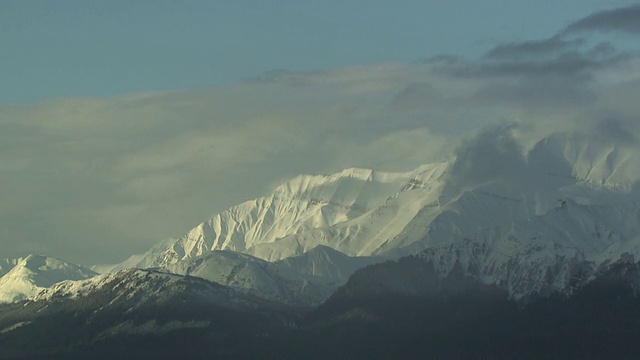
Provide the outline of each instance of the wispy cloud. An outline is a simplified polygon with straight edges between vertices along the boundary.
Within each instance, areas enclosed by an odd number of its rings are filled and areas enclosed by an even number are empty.
[[[549,38],[499,44],[490,49],[479,59],[465,60],[450,56],[444,56],[423,60],[421,63],[434,67],[438,73],[467,83],[468,88],[473,89],[469,97],[477,100],[476,104],[491,104],[530,110],[536,109],[541,113],[563,109],[574,109],[578,106],[588,106],[603,96],[601,81],[604,73],[624,73],[620,69],[634,63],[638,54],[617,47],[618,39],[614,36],[610,38],[591,38],[586,30],[617,30],[630,32],[639,24],[638,15],[640,7],[634,6],[596,13],[576,21]]]
[[[488,51],[485,55],[486,58],[495,59],[525,58],[529,57],[552,56],[556,56],[560,53],[567,51],[576,50],[586,44],[584,39],[574,39],[566,40],[555,36],[550,38],[541,40],[532,40],[520,42],[513,42],[499,45]]]
[[[569,25],[564,29],[560,33],[565,35],[575,33],[591,31],[610,32],[621,32],[633,34],[640,33],[640,4],[616,9],[597,12],[574,22]]]

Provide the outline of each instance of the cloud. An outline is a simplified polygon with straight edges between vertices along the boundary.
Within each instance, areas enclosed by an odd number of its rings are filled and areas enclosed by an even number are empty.
[[[369,166],[384,170],[404,170],[436,158],[442,144],[438,136],[406,119],[392,119],[386,107],[398,87],[406,85],[406,67],[383,67],[331,70],[323,74],[300,74],[310,85],[302,88],[290,83],[242,83],[208,90],[147,94],[107,99],[62,99],[29,106],[0,108],[0,220],[0,232],[13,240],[1,242],[2,257],[22,256],[27,249],[86,263],[123,260],[126,255],[141,251],[156,242],[170,236],[177,236],[225,208],[269,192],[272,183],[304,173],[328,173],[352,166]]]
[[[496,46],[487,52],[484,56],[490,59],[513,58],[534,57],[541,56],[556,55],[561,52],[579,49],[585,44],[585,39],[571,39],[569,40],[561,39],[558,35],[550,38],[542,40],[532,40],[520,42],[513,42]]]
[[[593,127],[592,134],[592,138],[599,139],[610,143],[628,145],[638,144],[638,139],[623,121],[617,118],[604,118]]]
[[[499,180],[517,182],[525,180],[527,176],[527,167],[523,147],[515,140],[513,132],[518,125],[514,123],[504,123],[491,126],[484,129],[471,139],[465,142],[461,147],[456,150],[456,159],[452,167],[451,176],[456,185],[462,187],[471,187],[492,181]]]
[[[560,76],[568,78],[577,77],[589,77],[594,71],[618,65],[634,57],[629,53],[617,49],[613,39],[596,42],[587,37],[580,37],[570,36],[589,30],[594,31],[617,30],[627,32],[640,32],[640,5],[635,5],[624,8],[596,13],[576,21],[549,38],[538,40],[530,40],[500,44],[487,51],[480,60],[467,63],[447,63],[445,68],[451,73],[457,76],[470,77],[523,77]]]
[[[572,23],[562,30],[560,33],[564,35],[582,32],[592,31],[607,32],[620,32],[632,34],[640,33],[640,4],[636,4],[630,6],[616,9],[597,12]]]
[[[432,67],[440,74],[473,85],[467,87],[471,90],[468,96],[468,100],[475,100],[476,105],[493,105],[530,111],[536,109],[541,113],[563,109],[571,109],[577,106],[587,106],[597,100],[604,93],[598,94],[597,88],[601,87],[597,78],[610,71],[622,73],[615,68],[627,67],[638,59],[632,52],[619,50],[614,39],[600,39],[596,42],[586,37],[568,37],[562,31],[546,39],[506,43],[497,45],[485,52],[483,56],[476,60],[436,61],[423,61],[424,64]]]
[[[426,82],[413,82],[409,84],[396,95],[392,101],[391,106],[392,108],[402,110],[409,110],[430,105],[434,102],[440,101],[442,97],[442,93],[431,84]]]
[[[450,54],[440,54],[422,59],[419,60],[418,63],[429,64],[441,64],[452,65],[461,61],[463,60],[458,56]]]
[[[493,81],[477,91],[473,96],[478,103],[510,106],[531,111],[536,111],[542,114],[560,109],[574,109],[578,106],[588,106],[598,98],[589,78],[568,78],[560,76],[541,75],[528,77],[524,79],[511,79],[507,81]]]
[[[616,65],[629,59],[629,54],[615,52],[611,45],[606,43],[600,43],[590,48],[584,49],[568,49],[564,46],[546,48],[540,43],[533,45],[525,43],[514,43],[499,46],[489,51],[486,56],[487,61],[468,62],[441,68],[454,76],[465,77],[503,77],[526,76],[560,76],[571,77],[587,75],[593,71]],[[541,59],[540,55],[547,55]]]
[[[23,256],[27,252],[41,252],[83,263],[119,261],[167,237],[177,236],[229,206],[269,193],[273,185],[302,173],[328,173],[355,166],[403,172],[424,163],[457,158],[453,171],[470,186],[496,175],[516,181],[525,153],[539,140],[555,132],[589,129],[587,136],[609,142],[637,144],[640,132],[640,57],[617,50],[614,43],[558,36],[548,39],[498,45],[474,61],[451,56],[441,56],[409,64],[385,64],[306,72],[277,71],[240,83],[208,89],[165,93],[145,93],[113,98],[66,98],[28,106],[0,108],[0,251],[3,257]]]

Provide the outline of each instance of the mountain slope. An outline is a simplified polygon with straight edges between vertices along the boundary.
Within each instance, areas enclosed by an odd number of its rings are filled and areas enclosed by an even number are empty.
[[[249,255],[232,252],[227,250],[221,251],[216,250],[195,258],[186,260],[164,267],[168,271],[177,274],[199,277],[231,288],[269,300],[292,305],[317,305],[330,296],[337,286],[332,284],[324,284],[317,282],[310,282],[307,278],[288,268],[253,257]]]
[[[298,315],[295,311],[284,313],[279,305],[240,293],[230,288],[201,279],[149,270],[130,269],[81,281],[67,281],[55,284],[32,301],[24,303],[0,304],[0,357],[91,358],[200,358],[207,348],[206,357],[225,358],[251,358],[243,354],[253,351],[259,356],[259,349],[248,349],[246,345],[285,330]]]
[[[363,266],[379,261],[371,258],[350,257],[332,249],[319,246],[304,254],[275,262],[270,262],[248,255],[225,250],[221,251],[215,250],[191,259],[186,259],[163,268],[171,273],[199,277],[250,294],[269,300],[287,304],[307,306],[320,304],[330,296],[339,286],[344,284],[352,273]]]
[[[225,358],[285,357],[306,358],[311,348],[321,357],[367,357],[407,354],[407,358],[456,358],[482,356],[489,358],[583,358],[592,352],[602,358],[633,358],[640,310],[637,293],[640,266],[633,261],[640,257],[640,173],[635,173],[634,147],[605,137],[589,143],[582,134],[555,134],[525,151],[509,131],[488,131],[469,141],[450,162],[423,166],[411,172],[395,174],[352,169],[330,176],[301,176],[277,188],[272,194],[231,208],[197,227],[181,238],[167,240],[111,269],[143,267],[156,269],[131,269],[78,281],[49,282],[29,303],[0,305],[0,346],[20,352],[33,342],[33,331],[52,330],[51,318],[71,327],[81,339],[77,344],[61,335],[58,342],[108,351],[139,346],[141,355],[150,349],[177,349],[191,343]],[[31,279],[19,271],[42,269],[41,265],[14,265],[2,279]],[[306,321],[300,321],[300,311],[312,311]],[[606,345],[625,346],[621,351]],[[315,310],[311,308],[329,298]]]
[[[417,264],[425,263],[419,258],[408,258],[403,261],[375,265],[360,271],[328,301],[306,317],[300,326],[301,332],[295,343],[300,350],[321,354],[315,358],[339,357],[346,358],[462,359],[635,359],[640,349],[637,338],[640,334],[640,299],[637,291],[640,278],[640,265],[627,258],[600,270],[596,276],[573,293],[534,299],[527,303],[519,303],[508,299],[508,293],[494,285],[487,285],[476,279],[460,273],[452,273],[444,277]],[[411,293],[405,291],[404,286],[410,283],[413,289]]]
[[[245,253],[269,261],[275,261],[301,254],[320,245],[328,246],[351,256],[368,256],[384,244],[393,240],[411,218],[426,205],[436,202],[442,185],[441,178],[448,165],[443,163],[424,166],[410,173],[384,173],[361,169],[351,169],[329,176],[300,176],[276,188],[272,194],[234,207],[199,225],[177,240],[168,240],[155,246],[142,256],[133,257],[112,269],[132,267],[161,267],[214,250],[229,250]]]
[[[562,290],[570,284],[574,263],[587,263],[591,272],[601,264],[615,261],[626,253],[640,257],[640,193],[634,185],[640,178],[636,172],[635,147],[610,136],[594,136],[580,132],[555,134],[538,142],[528,152],[522,148],[512,130],[508,127],[487,130],[461,147],[452,161],[422,166],[408,173],[384,173],[361,169],[349,169],[330,176],[300,176],[278,187],[270,195],[238,205],[197,226],[182,237],[161,242],[144,254],[135,256],[113,268],[150,267],[172,268],[181,273],[193,266],[190,261],[220,249],[253,256],[250,267],[244,258],[242,267],[225,265],[226,259],[220,258],[220,268],[212,272],[213,254],[209,258],[206,272],[211,279],[228,285],[234,282],[222,277],[229,276],[234,268],[242,268],[251,273],[249,284],[259,293],[268,294],[264,289],[275,288],[274,277],[263,272],[271,265],[258,265],[257,258],[286,265],[298,273],[309,275],[320,272],[335,283],[342,283],[347,275],[368,263],[343,256],[375,257],[379,260],[419,254],[434,261],[443,277],[456,266],[489,284],[500,284],[516,298]],[[330,251],[339,251],[349,264],[341,264],[339,253],[327,256]],[[314,255],[318,261],[324,257],[323,264],[312,265]],[[302,262],[293,258],[308,254]],[[350,269],[342,275],[341,268]]]
[[[15,266],[8,272],[4,276],[0,277],[0,302],[10,302],[23,300],[31,298],[38,294],[42,290],[64,280],[80,280],[90,278],[98,274],[86,268],[57,259],[49,257],[34,255],[30,255],[17,262]]]
[[[282,267],[289,269],[289,273],[296,273],[307,277],[313,280],[325,283],[334,283],[340,285],[346,282],[351,275],[357,270],[367,265],[380,262],[384,259],[372,257],[352,257],[326,246],[319,245],[313,249],[301,255],[280,260],[274,263]]]

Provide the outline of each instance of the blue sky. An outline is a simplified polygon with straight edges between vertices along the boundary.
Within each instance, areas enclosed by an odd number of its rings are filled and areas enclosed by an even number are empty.
[[[328,69],[352,65],[365,65],[394,62],[409,63],[418,59],[444,53],[474,58],[498,43],[549,37],[572,21],[599,10],[632,3],[627,1],[567,0],[563,1],[501,0],[469,1],[455,0],[407,1],[200,1],[126,1],[120,0],[98,1],[2,0],[0,6],[0,104],[27,104],[52,98],[74,96],[112,96],[138,92],[201,88],[240,81],[274,69],[301,71]]]

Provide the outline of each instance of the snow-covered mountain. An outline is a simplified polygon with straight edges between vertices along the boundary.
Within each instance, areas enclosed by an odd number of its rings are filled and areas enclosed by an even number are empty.
[[[303,340],[298,357],[304,357],[309,347],[324,348],[334,346],[359,356],[364,353],[341,334],[380,340],[391,348],[420,332],[423,340],[449,326],[451,339],[476,339],[478,330],[500,324],[488,338],[501,342],[509,333],[515,350],[522,347],[520,336],[540,337],[548,331],[548,320],[560,318],[583,325],[583,337],[610,325],[624,333],[620,325],[637,307],[640,249],[640,159],[638,147],[606,136],[590,142],[584,133],[555,134],[524,149],[512,131],[490,131],[468,141],[450,161],[425,165],[407,173],[386,173],[353,168],[330,176],[300,176],[282,185],[267,196],[235,206],[192,229],[181,238],[162,241],[146,252],[116,265],[95,267],[102,275],[59,260],[36,256],[0,262],[0,303],[28,299],[33,301],[0,305],[0,345],[18,354],[36,354],[129,349],[132,343],[141,344],[140,354],[148,354],[149,349],[161,349],[160,356],[195,339],[200,349],[211,348],[249,356],[279,349],[268,357],[291,353],[290,344]],[[25,351],[20,342],[33,344],[33,330],[56,328],[62,322],[74,332],[42,341],[41,348]],[[601,314],[615,300],[615,317],[600,316],[594,326],[584,323],[595,305]],[[538,319],[547,319],[530,331],[528,325]],[[563,329],[561,336],[574,336],[574,329]],[[58,343],[69,344],[62,351]]]
[[[283,313],[281,304],[270,302],[203,279],[147,269],[129,269],[110,274],[103,274],[87,280],[60,282],[41,292],[31,301],[22,303],[0,304],[0,357],[84,358],[199,358],[204,354],[218,358],[237,358],[234,354],[247,352],[246,346],[253,338],[259,341],[289,328],[289,324],[296,316],[295,312]]]
[[[372,263],[414,255],[426,259],[444,276],[455,268],[476,277],[485,283],[499,285],[509,290],[512,297],[521,298],[532,294],[562,291],[575,284],[576,265],[583,267],[583,277],[593,273],[600,266],[630,255],[640,257],[640,192],[636,185],[640,179],[640,164],[634,142],[625,142],[611,135],[596,137],[582,133],[557,133],[538,142],[527,151],[522,148],[509,128],[490,130],[480,134],[458,150],[452,160],[423,166],[406,173],[391,173],[360,169],[348,169],[329,176],[299,176],[277,187],[271,194],[233,207],[200,224],[181,237],[160,242],[144,254],[135,255],[118,265],[95,267],[104,273],[130,268],[158,268],[178,274],[196,276],[268,299],[288,303],[318,304],[358,269]],[[11,294],[3,299],[25,298]],[[9,262],[0,266],[10,268]]]
[[[350,257],[330,248],[319,246],[304,254],[275,262],[269,262],[249,255],[226,250],[215,250],[191,259],[186,259],[155,271],[159,274],[190,276],[207,280],[256,297],[288,305],[311,306],[317,305],[324,301],[340,286],[344,284],[352,273],[363,266],[379,262],[381,259],[365,257]],[[33,300],[45,300],[54,297],[78,297],[99,289],[106,283],[111,282],[113,274],[125,271],[109,272],[85,280],[75,281],[71,278],[58,282],[46,289],[37,289],[41,292],[31,292],[32,296],[26,296]]]
[[[314,281],[322,283],[333,283],[340,285],[347,281],[350,276],[357,270],[367,265],[373,264],[382,261],[382,258],[360,256],[354,257],[346,255],[338,251],[326,246],[320,245],[302,255],[291,257],[275,262],[278,266],[288,269],[288,273],[295,273],[306,277]]]
[[[278,263],[273,263],[248,255],[226,250],[214,250],[203,255],[167,266],[165,269],[175,274],[195,276],[204,279],[273,301],[294,305],[317,305],[328,298],[343,283],[306,276],[295,269]]]
[[[221,286],[210,282],[157,270],[141,269],[126,269],[114,273],[98,275],[81,280],[69,280],[58,282],[45,289],[42,289],[31,298],[35,301],[44,300],[76,299],[96,296],[96,294],[103,294],[115,301],[121,299],[131,303],[131,311],[150,302],[156,303],[166,301],[187,291],[205,292],[208,302],[222,305],[243,304],[247,300],[228,287]]]
[[[433,260],[443,276],[457,266],[488,283],[501,284],[516,298],[535,293],[562,290],[571,282],[573,264],[590,263],[591,273],[599,264],[615,261],[625,254],[640,255],[640,197],[634,186],[640,178],[640,162],[633,155],[637,148],[609,137],[602,137],[592,141],[583,133],[558,133],[540,141],[525,152],[509,130],[499,131],[482,133],[458,151],[452,161],[426,165],[408,173],[384,173],[361,169],[350,169],[328,176],[300,176],[276,188],[272,194],[234,207],[199,225],[180,238],[167,240],[113,268],[142,267],[161,267],[180,273],[201,276],[225,284],[239,284],[231,275],[240,268],[252,274],[241,288],[279,288],[272,283],[274,277],[262,272],[274,264],[285,264],[293,270],[279,272],[298,282],[300,274],[308,274],[313,249],[331,249],[333,258],[342,258],[349,264],[347,274],[368,263],[353,259],[364,256],[375,256],[379,261],[415,254]],[[326,260],[322,266],[314,264],[314,271],[323,271],[338,284],[346,280],[338,265]],[[211,251],[225,250],[252,256],[242,256],[228,252],[224,253]],[[220,268],[213,271],[217,261]]]
[[[380,259],[392,259],[415,254],[433,261],[444,276],[456,266],[487,283],[498,284],[508,289],[512,296],[519,298],[533,294],[560,291],[575,283],[575,266],[586,266],[592,274],[599,265],[615,261],[626,255],[640,255],[640,194],[634,189],[640,175],[635,147],[608,136],[595,139],[580,132],[555,134],[540,141],[527,151],[523,150],[511,132],[482,134],[458,151],[454,160],[420,167],[412,172],[393,174],[352,168],[330,176],[300,176],[280,186],[270,195],[232,208],[201,224],[179,239],[164,241],[143,255],[134,257],[120,266],[170,266],[217,249],[227,249],[252,255],[265,260],[285,262],[301,273],[306,265],[295,262],[293,256],[302,254],[319,245],[340,252],[355,270],[363,264],[356,264],[357,256],[376,256]],[[324,271],[330,273],[335,266],[329,263]]]
[[[512,139],[493,139],[473,144],[459,154],[448,175],[436,216],[418,214],[398,236],[413,239],[421,235],[421,240],[388,250],[398,255],[417,255],[424,260],[419,266],[433,269],[443,276],[459,270],[488,284],[496,284],[508,290],[511,296],[519,298],[556,292],[568,292],[592,279],[598,268],[625,258],[640,258],[640,194],[635,187],[640,175],[635,169],[640,162],[634,155],[636,148],[601,141],[589,143],[579,134],[556,134],[539,142],[527,153],[517,153]]]
[[[81,266],[69,263],[59,259],[44,256],[34,255],[30,255],[22,259],[17,259],[14,266],[5,274],[0,279],[0,302],[10,302],[23,300],[32,298],[43,290],[50,287],[55,284],[65,280],[80,280],[93,277],[98,274]]]
[[[270,195],[240,204],[225,211],[196,227],[179,239],[162,242],[141,256],[134,256],[114,269],[130,267],[162,267],[204,254],[212,250],[229,250],[248,254],[269,261],[275,261],[302,254],[321,244],[351,256],[368,256],[374,254],[384,245],[394,241],[397,235],[418,211],[437,202],[442,183],[441,179],[448,166],[447,162],[433,165],[426,165],[407,173],[388,173],[362,169],[350,169],[328,176],[299,176],[276,188]]]
[[[200,277],[269,299],[292,304],[317,304],[323,301],[357,269],[368,264],[382,261],[384,257],[370,257],[378,248],[395,239],[397,235],[425,205],[432,206],[436,201],[443,184],[440,179],[448,167],[447,163],[421,166],[414,171],[405,173],[385,173],[362,169],[349,169],[330,176],[299,176],[275,189],[271,195],[238,205],[197,226],[180,239],[169,239],[158,244],[144,254],[134,256],[119,265],[94,267],[101,272],[111,272],[128,268],[161,268],[175,273]]]
[[[186,259],[162,268],[171,273],[198,277],[250,294],[269,300],[292,305],[318,305],[329,297],[337,288],[345,283],[353,272],[362,267],[380,261],[380,259],[367,257],[351,257],[325,246],[318,246],[303,254],[274,262],[270,262],[249,255],[226,250],[215,250],[191,259]]]

